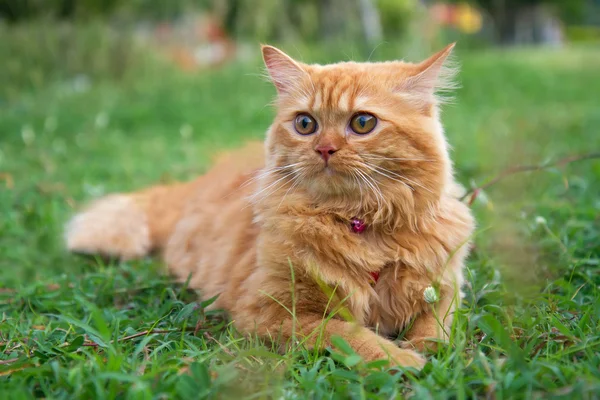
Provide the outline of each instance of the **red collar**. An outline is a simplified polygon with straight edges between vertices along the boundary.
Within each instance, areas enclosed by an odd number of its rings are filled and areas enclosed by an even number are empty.
[[[370,282],[373,286],[378,282],[379,276],[380,275],[379,272],[371,272],[369,273],[370,277]]]

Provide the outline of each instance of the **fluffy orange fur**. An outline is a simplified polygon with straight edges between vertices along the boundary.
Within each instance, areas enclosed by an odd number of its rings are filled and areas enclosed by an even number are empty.
[[[238,330],[286,343],[293,337],[309,346],[331,347],[331,336],[340,335],[366,360],[387,359],[396,365],[421,368],[426,360],[416,351],[447,338],[453,311],[460,301],[464,262],[474,225],[470,210],[456,198],[461,188],[455,183],[438,109],[437,91],[448,87],[446,61],[453,44],[419,64],[401,62],[369,63],[346,62],[329,65],[308,65],[296,61],[274,47],[263,46],[263,56],[270,76],[277,89],[277,114],[263,145],[253,144],[220,160],[208,173],[192,182],[154,187],[132,194],[118,194],[104,197],[73,218],[67,227],[66,244],[71,251],[132,258],[160,249],[171,273],[183,282],[191,275],[190,285],[206,297],[219,296],[213,307],[228,310]],[[349,131],[349,122],[357,113],[366,113],[377,117],[377,124],[371,133],[359,136]],[[294,129],[295,118],[304,112],[313,117],[319,128],[311,135],[300,135]],[[349,229],[352,218],[362,218],[367,228],[361,235]],[[434,305],[425,301],[424,290],[432,285],[440,298]],[[408,328],[400,347],[387,338]],[[326,163],[316,148],[335,148]],[[373,285],[369,276],[378,271],[380,279]]]

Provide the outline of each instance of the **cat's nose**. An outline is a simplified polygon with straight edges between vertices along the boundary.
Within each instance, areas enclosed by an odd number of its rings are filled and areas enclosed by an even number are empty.
[[[329,159],[338,149],[330,145],[320,145],[315,148],[315,151],[319,154],[320,154],[321,158],[327,163]]]

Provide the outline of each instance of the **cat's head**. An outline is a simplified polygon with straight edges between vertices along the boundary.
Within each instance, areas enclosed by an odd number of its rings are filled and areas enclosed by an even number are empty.
[[[401,197],[403,201],[411,204],[436,202],[451,179],[452,172],[443,130],[439,120],[437,92],[450,88],[449,69],[445,64],[454,44],[449,46],[422,62],[415,64],[398,61],[375,63],[344,62],[330,65],[308,65],[294,60],[281,51],[271,46],[262,46],[263,56],[269,75],[277,90],[276,116],[267,136],[267,166],[273,173],[273,181],[281,179],[276,185],[289,189],[292,185],[314,197],[316,201],[335,200],[361,204],[363,208],[380,209],[382,204]]]

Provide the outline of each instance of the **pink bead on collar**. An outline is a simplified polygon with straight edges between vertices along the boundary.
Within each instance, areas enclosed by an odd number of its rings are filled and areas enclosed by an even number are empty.
[[[355,217],[354,219],[353,217],[350,223],[351,228],[354,233],[361,233],[366,229],[366,225],[363,220],[360,219]]]

